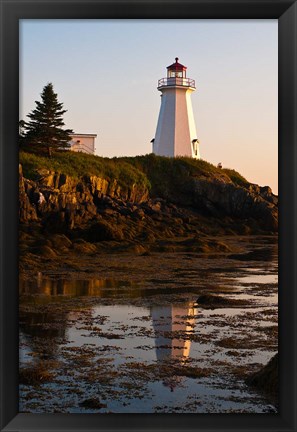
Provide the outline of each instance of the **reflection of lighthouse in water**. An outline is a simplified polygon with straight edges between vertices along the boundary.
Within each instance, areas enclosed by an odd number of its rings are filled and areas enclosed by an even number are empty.
[[[189,357],[191,341],[186,338],[188,333],[192,332],[194,323],[194,309],[192,305],[180,306],[167,305],[169,306],[153,306],[151,309],[151,315],[155,332],[156,349],[157,361],[172,360],[178,360],[182,362]]]
[[[153,306],[151,309],[151,314],[155,336],[155,344],[157,361],[161,363],[164,362],[177,362],[181,364],[189,357],[190,351],[191,341],[187,338],[187,334],[192,333],[194,325],[194,310],[193,305],[177,306],[169,305],[167,306]],[[175,376],[173,375],[163,380],[164,386],[169,388],[172,393],[182,380],[182,376]]]

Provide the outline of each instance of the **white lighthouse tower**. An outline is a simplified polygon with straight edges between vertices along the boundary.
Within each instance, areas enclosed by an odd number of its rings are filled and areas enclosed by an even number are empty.
[[[179,63],[177,58],[175,58],[175,63],[167,67],[167,78],[163,78],[158,81],[158,90],[162,93],[161,98],[161,105],[155,138],[152,140],[153,144],[153,151],[156,155],[173,157],[178,156],[185,156],[200,159],[199,144],[197,137],[196,130],[191,101],[191,93],[196,90],[194,80],[186,77],[186,73],[187,67]]]

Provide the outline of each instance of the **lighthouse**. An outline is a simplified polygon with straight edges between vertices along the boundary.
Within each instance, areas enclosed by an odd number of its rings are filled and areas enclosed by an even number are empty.
[[[161,104],[155,138],[152,141],[153,147],[153,151],[156,155],[172,157],[181,156],[185,156],[200,159],[199,144],[197,136],[191,100],[191,93],[196,90],[195,81],[186,76],[187,67],[179,63],[177,56],[174,63],[167,67],[167,77],[163,78],[158,81],[158,89],[161,93]]]

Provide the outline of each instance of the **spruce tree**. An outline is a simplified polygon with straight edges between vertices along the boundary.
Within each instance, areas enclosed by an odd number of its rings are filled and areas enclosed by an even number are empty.
[[[30,118],[29,122],[22,122],[22,125],[24,132],[22,139],[23,144],[22,147],[29,151],[40,153],[45,153],[50,157],[52,156],[52,152],[56,150],[60,150],[69,148],[71,139],[70,134],[74,132],[69,129],[65,129],[61,128],[66,124],[63,121],[63,114],[68,111],[63,109],[63,104],[58,101],[58,95],[54,92],[52,83],[48,83],[43,89],[41,96],[41,101],[35,101],[37,107],[26,116]]]

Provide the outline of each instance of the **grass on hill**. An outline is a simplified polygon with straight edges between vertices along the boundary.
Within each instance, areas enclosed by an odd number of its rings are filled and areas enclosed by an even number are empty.
[[[231,181],[237,185],[241,186],[245,186],[249,184],[246,179],[234,170],[223,170],[204,160],[185,157],[170,158],[150,154],[142,156],[119,158],[119,160],[124,160],[131,164],[146,174],[151,184],[153,194],[166,198],[175,193],[181,193],[191,188],[193,178],[201,178],[206,180],[223,179],[227,181]]]
[[[243,176],[233,169],[230,169],[226,168],[221,170],[223,171],[223,172],[228,175],[228,176],[232,181],[234,183],[242,187],[248,187],[250,183],[246,180]]]
[[[132,165],[123,160],[118,160],[80,153],[67,151],[56,152],[52,158],[41,156],[31,153],[21,151],[19,155],[19,162],[22,164],[24,176],[29,179],[37,181],[38,175],[37,169],[45,169],[68,175],[74,178],[80,178],[84,176],[96,176],[110,180],[116,179],[122,187],[130,187],[134,184],[144,187],[150,188],[150,184],[144,173],[140,171]]]
[[[56,152],[52,158],[21,151],[19,157],[20,162],[23,167],[24,176],[35,181],[38,177],[37,169],[45,169],[65,174],[75,178],[92,175],[111,180],[116,179],[122,188],[129,188],[134,184],[145,188],[152,189],[152,194],[162,196],[165,198],[176,191],[182,193],[193,178],[213,179],[217,178],[230,180],[237,185],[245,187],[249,184],[247,180],[237,172],[231,169],[221,169],[203,160],[197,160],[185,157],[173,158],[158,156],[151,154],[143,156],[111,158],[105,158],[93,155],[68,151]]]

